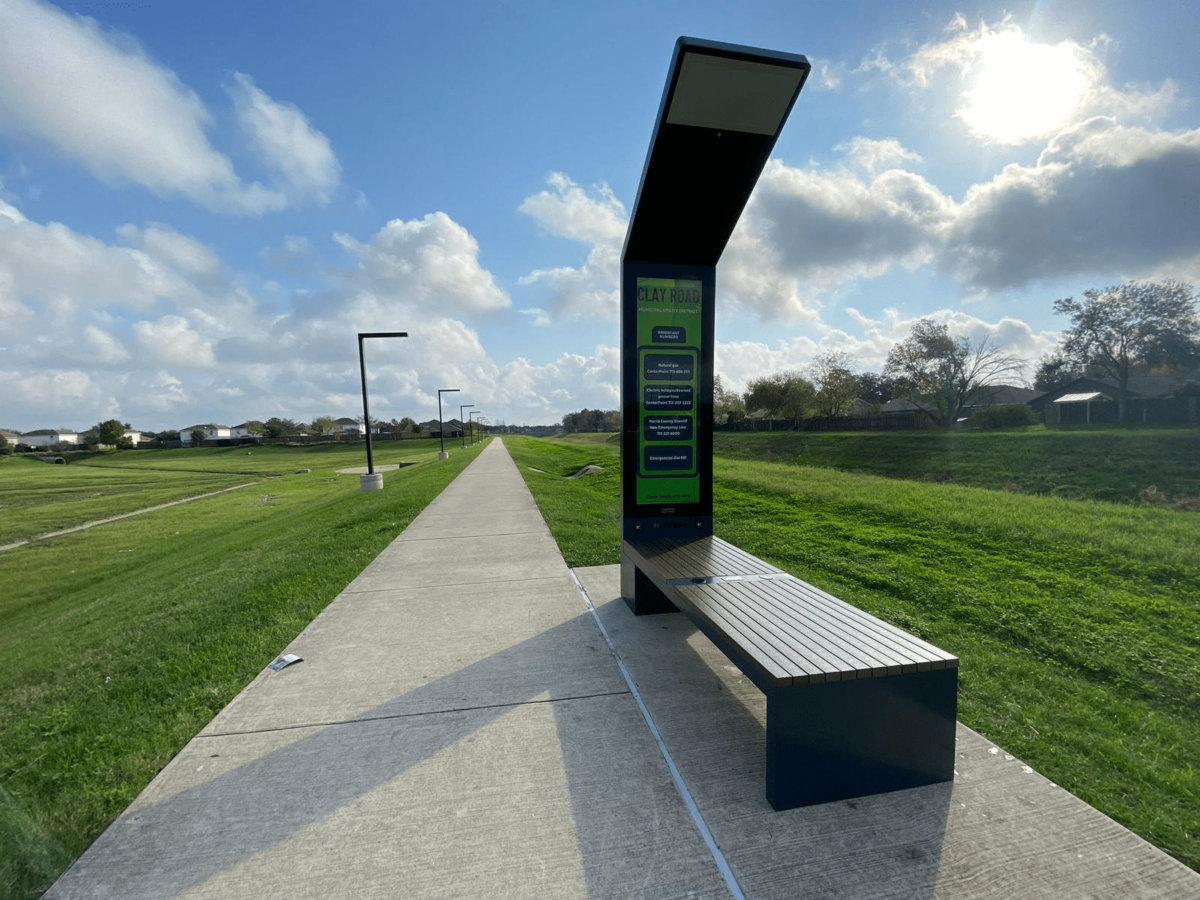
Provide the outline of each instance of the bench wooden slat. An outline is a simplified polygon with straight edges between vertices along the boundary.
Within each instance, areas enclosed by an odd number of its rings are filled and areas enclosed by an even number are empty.
[[[781,581],[741,583],[737,585],[737,602],[757,608],[767,628],[788,636],[794,641],[818,648],[822,655],[840,668],[842,679],[888,674],[889,661],[846,634],[836,625],[815,614],[815,610],[805,608],[788,589],[792,579]]]
[[[924,664],[929,661],[933,668],[958,667],[958,658],[892,624],[871,615],[838,598],[831,595],[797,578],[794,584],[805,593],[818,599],[828,608],[847,618],[870,635],[878,635],[884,640],[904,647],[907,654],[920,661],[918,670],[925,670]]]
[[[708,537],[686,541],[667,538],[659,538],[636,542],[638,552],[655,566],[656,570],[667,580],[682,578],[713,577],[741,575],[762,575],[785,574],[781,570],[761,560],[718,538]]]
[[[738,665],[749,664],[773,684],[782,685],[792,684],[792,675],[786,659],[757,633],[746,631],[737,619],[728,615],[728,611],[703,593],[687,590],[681,599],[693,609],[728,647],[731,651],[740,652],[742,659]]]
[[[785,581],[754,585],[755,592],[763,605],[775,611],[780,628],[810,630],[835,646],[848,662],[857,661],[855,671],[856,677],[873,677],[898,674],[907,671],[917,671],[918,660],[894,642],[873,639],[872,627],[879,621],[866,615],[852,618],[840,616],[818,598],[814,598],[802,590],[804,583],[795,578]]]
[[[739,600],[736,591],[742,584],[682,586],[676,589],[677,594],[707,611],[719,610],[726,619],[737,623],[739,639],[746,640],[754,639],[757,645],[766,645],[770,647],[782,673],[772,681],[777,686],[841,680],[844,676],[845,664],[809,635],[784,635],[771,627],[756,608]]]

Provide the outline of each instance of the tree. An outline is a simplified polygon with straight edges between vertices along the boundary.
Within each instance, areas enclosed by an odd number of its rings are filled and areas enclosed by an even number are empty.
[[[860,386],[859,399],[875,407],[879,407],[893,399],[896,393],[896,383],[894,379],[880,373],[864,372],[858,376]]]
[[[1196,297],[1191,285],[1172,280],[1160,282],[1139,282],[1085,291],[1082,302],[1070,297],[1054,301],[1054,313],[1069,316],[1071,323],[1059,352],[1063,358],[1080,367],[1092,366],[1117,381],[1118,422],[1126,422],[1127,381],[1132,374],[1157,367],[1193,367],[1200,358],[1200,319],[1197,314]]]
[[[797,423],[801,421],[813,405],[817,389],[797,372],[791,370],[752,380],[744,397],[746,410],[763,410],[772,418],[784,418]]]
[[[723,385],[719,374],[714,379],[713,396],[713,416],[715,424],[731,424],[742,421],[745,417],[746,409],[742,396],[733,391],[726,390]]]
[[[1005,354],[986,337],[974,347],[967,336],[951,336],[947,326],[936,324],[930,318],[915,322],[908,339],[893,346],[889,352],[883,375],[896,379],[900,395],[921,403],[940,427],[949,428],[955,424],[963,408],[986,397],[988,388],[999,384],[1003,377],[1019,377],[1025,361],[1014,355]]]
[[[1064,357],[1061,352],[1055,351],[1044,355],[1038,362],[1034,378],[1034,387],[1039,390],[1048,391],[1063,387],[1072,382],[1090,374],[1091,366],[1080,367],[1075,362]]]
[[[334,435],[340,432],[340,428],[335,417],[326,415],[315,418],[311,424],[311,428],[314,433],[320,435]]]
[[[295,421],[286,418],[272,417],[264,424],[266,437],[274,439],[283,438],[297,430],[299,426]]]
[[[198,446],[202,445],[207,436],[202,429],[195,429],[190,432],[191,442],[193,446]]]
[[[854,358],[844,351],[829,351],[816,356],[807,370],[816,389],[813,404],[816,415],[824,417],[844,416],[850,414],[858,398],[860,387],[859,379],[852,372]]]
[[[115,419],[111,419],[99,423],[93,430],[95,434],[97,443],[104,445],[116,445],[123,438],[128,426]]]
[[[267,431],[265,423],[257,420],[249,420],[244,425],[245,430],[250,434],[261,436],[266,435]]]
[[[586,408],[581,411],[565,414],[561,423],[562,430],[567,433],[582,432],[606,432],[619,430],[620,415],[618,410],[591,410]]]

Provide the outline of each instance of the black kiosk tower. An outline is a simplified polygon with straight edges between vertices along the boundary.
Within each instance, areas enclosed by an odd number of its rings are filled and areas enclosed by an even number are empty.
[[[675,609],[629,559],[624,542],[658,538],[694,539],[712,535],[712,449],[715,268],[811,68],[806,57],[686,37],[677,40],[622,256],[621,295],[621,441],[622,595],[637,615]]]

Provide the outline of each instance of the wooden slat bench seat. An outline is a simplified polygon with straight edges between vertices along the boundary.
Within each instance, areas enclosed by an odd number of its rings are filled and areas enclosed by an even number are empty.
[[[951,780],[953,775],[958,658],[844,602],[716,537],[690,540],[665,539],[625,541],[622,548],[622,592],[636,614],[679,611],[689,618],[767,696],[766,799],[778,810]]]

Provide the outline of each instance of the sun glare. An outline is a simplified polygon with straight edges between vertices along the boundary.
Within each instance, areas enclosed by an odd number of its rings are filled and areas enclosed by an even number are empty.
[[[979,62],[973,88],[966,93],[967,105],[957,113],[976,133],[998,142],[1016,144],[1051,134],[1064,125],[1081,104],[1089,84],[1089,78],[1085,62],[1070,44],[1047,45],[1033,43],[1017,31],[985,36],[979,43]]]

